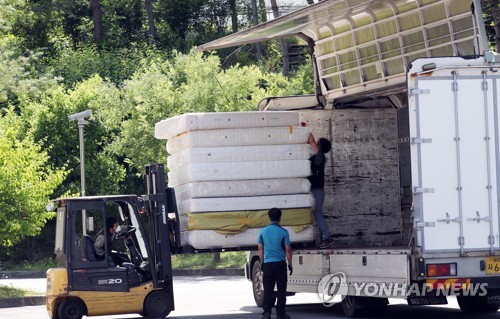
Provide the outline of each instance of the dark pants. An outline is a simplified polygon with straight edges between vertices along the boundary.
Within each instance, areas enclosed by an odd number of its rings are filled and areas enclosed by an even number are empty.
[[[122,265],[122,263],[126,262],[130,263],[130,259],[128,257],[125,253],[121,252],[112,251],[110,254],[112,260],[115,265],[118,266]]]
[[[277,299],[276,310],[278,316],[282,316],[286,313],[285,310],[286,300],[287,278],[287,265],[285,261],[281,261],[279,262],[269,262],[263,264],[263,273],[264,295],[263,309],[265,314],[266,313],[272,314],[271,313],[274,302],[274,291],[275,283],[277,286]]]

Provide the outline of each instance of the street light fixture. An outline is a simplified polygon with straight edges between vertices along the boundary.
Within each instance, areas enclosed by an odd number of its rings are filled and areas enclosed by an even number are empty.
[[[70,121],[77,121],[79,129],[80,154],[81,178],[81,196],[85,196],[85,169],[84,146],[84,126],[90,123],[86,119],[93,113],[92,110],[85,110],[85,111],[73,114],[68,116]]]

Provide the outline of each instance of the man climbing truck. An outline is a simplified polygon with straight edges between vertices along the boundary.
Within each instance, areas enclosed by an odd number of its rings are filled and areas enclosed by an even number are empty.
[[[173,203],[167,199],[163,167],[160,163],[146,166],[147,174],[148,195],[140,197],[133,195],[102,196],[56,199],[48,209],[56,209],[57,215],[56,241],[55,250],[58,268],[48,269],[47,278],[46,306],[50,317],[62,319],[79,319],[85,316],[109,315],[131,313],[138,313],[150,318],[165,318],[174,308],[171,260],[171,247],[175,246],[175,230],[167,217],[167,212],[176,210],[167,203]],[[121,232],[117,233],[115,242],[122,238],[129,253],[131,262],[122,262],[116,265],[110,255],[110,240],[105,240],[104,259],[97,255],[92,238],[105,226],[105,222],[110,217],[116,218],[122,226]],[[104,232],[105,236],[110,236],[109,232]]]
[[[390,298],[405,298],[410,305],[445,304],[449,295],[455,295],[463,312],[496,312],[500,307],[500,113],[500,55],[489,51],[480,0],[370,0],[364,1],[326,0],[289,14],[197,47],[199,51],[241,46],[277,38],[297,37],[304,41],[311,53],[315,78],[315,94],[307,96],[271,97],[262,100],[258,109],[262,111],[294,110],[300,113],[300,121],[310,127],[315,136],[328,138],[333,144],[325,171],[325,218],[335,241],[333,250],[294,250],[294,274],[288,278],[287,290],[290,294],[305,292],[320,294],[327,305],[337,296],[346,315],[353,317],[366,310],[372,313],[383,312]],[[247,277],[252,280],[255,300],[258,305],[262,304],[263,291],[260,260],[255,252],[250,252],[247,266]]]

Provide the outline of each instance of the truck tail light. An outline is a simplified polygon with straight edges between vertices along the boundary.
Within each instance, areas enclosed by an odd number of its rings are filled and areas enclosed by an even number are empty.
[[[427,264],[427,276],[429,277],[446,276],[457,276],[457,264],[455,263],[449,263],[445,264]]]

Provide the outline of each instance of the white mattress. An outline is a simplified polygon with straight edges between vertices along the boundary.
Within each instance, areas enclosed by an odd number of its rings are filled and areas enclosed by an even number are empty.
[[[209,230],[205,230],[187,231],[181,232],[181,242],[183,246],[191,246],[197,249],[229,248],[252,246],[257,246],[258,235],[260,231],[260,228],[252,228],[235,235],[225,235]],[[288,230],[290,237],[291,243],[309,242],[314,240],[313,227],[312,225],[297,233],[289,227],[285,226],[284,228]]]
[[[237,162],[258,161],[291,160],[308,160],[314,153],[310,144],[289,144],[287,145],[270,145],[248,146],[219,147],[201,148],[189,148],[169,156],[167,160],[167,166],[169,170],[173,170],[191,163]]]
[[[186,183],[175,187],[175,194],[177,202],[190,198],[223,197],[276,195],[295,194],[308,193],[310,190],[310,181],[306,178],[287,178],[283,179],[269,179],[253,180],[231,181],[218,181],[196,182]]]
[[[311,130],[307,127],[291,126],[287,127],[267,127],[253,128],[223,129],[209,130],[185,132],[167,141],[167,153],[174,154],[188,148],[199,147],[214,147],[237,146],[264,145],[304,144],[307,143]]]
[[[295,126],[299,125],[299,117],[297,112],[289,112],[255,111],[253,112],[231,112],[209,113],[190,113],[177,116],[161,121],[155,125],[155,137],[158,139],[169,139],[185,131],[204,130],[227,128],[240,128],[261,127],[284,126]]]
[[[177,170],[170,171],[168,174],[168,186],[173,188],[185,183],[199,181],[208,181],[243,180],[264,179],[287,178],[308,177],[311,173],[310,160],[288,160],[286,161],[269,161],[247,162],[200,163],[196,163],[187,165]]]
[[[310,194],[295,194],[293,195],[254,196],[252,197],[232,197],[210,198],[192,198],[181,201],[177,203],[178,213],[181,215],[188,213],[194,213],[198,212],[202,213],[211,212],[237,211],[244,210],[258,210],[269,209],[275,207],[283,209],[286,208],[297,208],[312,207],[314,202],[313,196]]]

